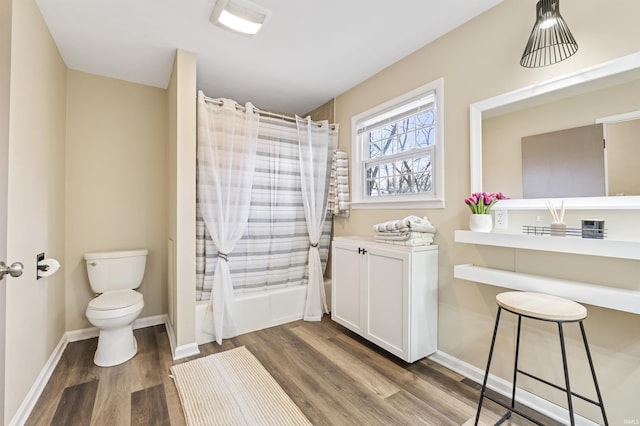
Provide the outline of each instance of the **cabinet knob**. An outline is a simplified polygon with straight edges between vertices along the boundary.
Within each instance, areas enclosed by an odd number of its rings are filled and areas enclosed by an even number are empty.
[[[363,248],[358,248],[358,253],[363,255],[367,253],[367,250]]]

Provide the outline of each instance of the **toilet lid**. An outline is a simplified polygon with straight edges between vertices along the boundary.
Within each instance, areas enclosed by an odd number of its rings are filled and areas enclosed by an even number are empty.
[[[133,290],[128,289],[126,290],[121,290],[108,292],[104,293],[90,301],[89,308],[96,310],[110,310],[124,308],[139,303],[143,303],[143,298],[142,294]]]

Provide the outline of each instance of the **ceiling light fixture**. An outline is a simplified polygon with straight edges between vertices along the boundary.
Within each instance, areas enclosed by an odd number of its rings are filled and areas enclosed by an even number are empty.
[[[560,14],[559,7],[559,0],[539,0],[536,6],[537,18],[520,62],[523,67],[531,68],[547,66],[564,60],[576,53],[578,49],[578,45],[572,35],[566,23]]]
[[[226,29],[246,35],[252,35],[256,34],[271,15],[271,11],[257,4],[247,0],[217,0],[216,4],[210,17],[210,21]]]

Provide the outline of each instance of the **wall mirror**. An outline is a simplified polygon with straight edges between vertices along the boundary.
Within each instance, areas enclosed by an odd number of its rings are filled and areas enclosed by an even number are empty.
[[[484,191],[502,192],[513,199],[500,201],[500,209],[546,209],[545,203],[549,198],[559,205],[561,200],[550,197],[526,199],[522,197],[522,163],[521,138],[533,135],[598,123],[606,125],[632,120],[640,121],[640,51],[575,73],[493,97],[470,105],[470,168],[472,192]],[[625,189],[606,196],[578,197],[563,197],[567,209],[640,209],[640,182],[638,188]],[[624,154],[636,158],[640,145],[640,134],[633,145],[636,154]]]

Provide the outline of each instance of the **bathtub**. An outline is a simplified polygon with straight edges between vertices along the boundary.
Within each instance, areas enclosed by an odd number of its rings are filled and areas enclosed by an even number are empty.
[[[236,324],[238,333],[242,334],[302,319],[306,292],[306,285],[286,288],[236,295]],[[208,301],[196,303],[196,339],[198,345],[214,341],[215,337],[202,329],[203,322]],[[331,278],[325,278],[324,283],[327,302],[327,307],[331,307]]]

